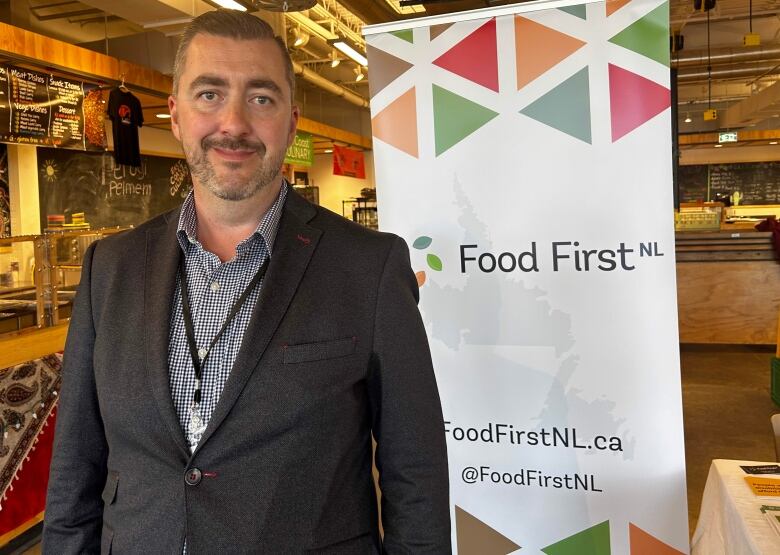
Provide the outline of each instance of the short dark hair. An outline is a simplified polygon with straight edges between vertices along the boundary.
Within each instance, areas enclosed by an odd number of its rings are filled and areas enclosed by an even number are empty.
[[[186,54],[191,42],[197,35],[206,34],[239,40],[272,40],[277,44],[285,67],[287,80],[290,87],[292,100],[295,93],[295,76],[292,62],[285,44],[282,38],[276,35],[270,25],[262,19],[248,13],[234,10],[218,9],[204,13],[193,19],[185,29],[180,40],[174,61],[173,76],[173,94],[177,94],[180,77],[186,62]]]

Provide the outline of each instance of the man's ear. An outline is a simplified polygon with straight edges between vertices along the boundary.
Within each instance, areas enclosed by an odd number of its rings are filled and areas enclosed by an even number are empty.
[[[171,116],[171,125],[172,131],[177,140],[181,141],[179,131],[177,112],[177,103],[176,98],[173,94],[168,97],[168,104],[169,112]]]
[[[296,133],[298,120],[299,120],[299,108],[297,105],[293,105],[291,111],[291,115],[288,139],[287,143],[288,147],[292,145],[294,141]]]

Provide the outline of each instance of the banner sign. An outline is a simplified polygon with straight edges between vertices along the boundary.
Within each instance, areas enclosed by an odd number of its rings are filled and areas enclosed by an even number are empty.
[[[362,179],[365,179],[365,161],[363,152],[345,147],[334,145],[333,150],[333,174]]]
[[[105,151],[105,138],[103,122],[105,109],[101,91],[95,85],[11,66],[0,66],[0,142],[41,145],[82,150]]]
[[[313,163],[313,142],[311,134],[298,131],[297,130],[293,144],[287,150],[285,159],[285,163],[300,166],[311,166]]]
[[[420,308],[429,336],[442,400],[449,454],[454,546],[460,555],[525,554],[639,555],[688,553],[688,530],[675,279],[668,32],[669,4],[660,0],[616,0],[580,3],[560,0],[525,3],[366,28],[380,229],[397,233],[407,240],[420,289]]]

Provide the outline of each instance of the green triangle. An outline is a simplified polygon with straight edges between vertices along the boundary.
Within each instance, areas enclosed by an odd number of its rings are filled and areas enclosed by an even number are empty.
[[[586,20],[586,4],[579,4],[581,5],[576,5],[558,8],[561,10],[577,17],[581,19]]]
[[[433,91],[434,125],[435,132],[436,154],[438,156],[480,128],[499,114],[434,84]]]
[[[519,112],[524,115],[590,144],[591,138],[590,105],[588,68],[587,66],[540,98]]]
[[[611,555],[609,520],[580,532],[543,549],[541,551],[547,555]]]
[[[631,50],[663,64],[668,67],[670,63],[669,52],[669,3],[665,2],[651,12],[611,38],[610,42]]]
[[[413,30],[411,29],[404,30],[396,31],[389,33],[401,39],[413,44],[414,43]]]

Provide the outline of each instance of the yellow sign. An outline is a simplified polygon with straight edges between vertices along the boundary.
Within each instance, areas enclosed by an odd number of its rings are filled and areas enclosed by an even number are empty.
[[[770,496],[775,497],[780,497],[780,479],[750,476],[746,476],[745,479],[753,491],[755,495],[765,497]]]

